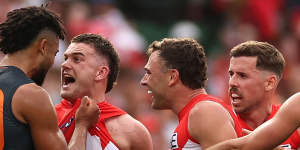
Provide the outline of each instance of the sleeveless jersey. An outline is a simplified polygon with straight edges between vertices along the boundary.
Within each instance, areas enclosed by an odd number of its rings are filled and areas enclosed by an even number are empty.
[[[235,114],[230,106],[226,104],[221,100],[212,96],[204,94],[200,94],[195,97],[178,113],[179,123],[173,134],[171,138],[170,145],[171,143],[170,149],[179,150],[201,150],[201,144],[191,137],[189,132],[188,131],[188,121],[189,113],[194,106],[198,103],[202,101],[212,101],[222,105],[230,114],[234,122],[235,126],[235,131],[238,137],[242,137],[242,129],[238,122],[238,120]]]
[[[114,141],[108,131],[106,127],[105,122],[107,119],[125,114],[127,113],[105,101],[97,104],[100,109],[100,117],[98,122],[95,127],[89,129],[86,144],[86,150],[118,150],[120,149]],[[67,143],[69,143],[75,128],[75,114],[77,109],[80,105],[80,99],[76,100],[75,104],[74,105],[67,101],[68,100],[63,99],[60,104],[56,105],[56,110],[58,118],[58,123],[59,127],[62,131],[66,139]]]
[[[0,69],[0,149],[7,150],[30,150],[34,149],[33,141],[31,135],[30,129],[28,125],[24,124],[17,120],[12,111],[12,107],[11,105],[13,97],[17,89],[21,86],[25,84],[34,83],[31,79],[27,77],[23,71],[16,67],[12,66],[2,66]]]
[[[295,131],[285,142],[280,145],[281,146],[285,148],[296,149],[300,147],[300,137],[298,131]],[[276,114],[280,107],[280,105],[272,105],[272,111],[270,115],[268,116],[267,120],[269,120],[274,117],[275,113]],[[253,131],[253,129],[248,126],[240,117],[239,115],[236,116],[238,117],[241,127],[248,130]]]

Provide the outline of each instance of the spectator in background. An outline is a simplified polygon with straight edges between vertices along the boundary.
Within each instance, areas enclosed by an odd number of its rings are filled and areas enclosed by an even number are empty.
[[[278,87],[278,94],[279,94],[281,98],[281,102],[291,96],[295,93],[299,91],[300,91],[300,76],[298,75],[300,71],[299,65],[300,61],[299,62],[300,55],[299,51],[300,49],[300,45],[298,41],[294,36],[294,34],[286,34],[282,36],[279,42],[279,49],[282,50],[283,55],[286,59],[286,66],[284,71],[284,75]]]
[[[137,68],[141,67],[144,62],[142,58],[143,50],[145,46],[145,41],[143,37],[137,32],[135,30],[128,21],[127,21],[122,13],[115,4],[115,0],[96,0],[89,3],[78,1],[71,3],[67,12],[66,13],[66,23],[68,30],[70,33],[70,38],[82,33],[89,33],[100,34],[110,40],[115,47],[119,54],[122,61],[122,65],[124,65]]]
[[[91,21],[90,20],[92,16],[92,10],[90,4],[86,2],[82,1],[77,1],[77,0],[73,2],[72,1],[69,5],[65,5],[67,6],[66,12],[65,10],[64,16],[65,20],[66,28],[69,34],[68,35],[68,39],[72,39],[73,37],[83,33],[85,33],[88,31],[89,27]]]

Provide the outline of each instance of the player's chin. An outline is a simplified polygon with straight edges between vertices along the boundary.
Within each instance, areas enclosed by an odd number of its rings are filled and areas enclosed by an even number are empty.
[[[60,94],[62,98],[67,99],[71,98],[72,96],[71,92],[65,90],[61,90]]]
[[[152,109],[160,109],[159,105],[156,103],[155,104],[155,100],[153,100],[151,105]]]
[[[243,113],[244,111],[244,109],[240,107],[233,107],[233,110],[237,113]]]
[[[152,109],[161,110],[166,109],[168,108],[160,103],[155,102],[155,100],[154,100],[151,105]]]

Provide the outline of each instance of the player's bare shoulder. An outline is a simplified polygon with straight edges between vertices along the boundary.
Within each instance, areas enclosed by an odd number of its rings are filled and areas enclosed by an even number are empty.
[[[48,103],[51,102],[51,99],[49,95],[46,90],[39,86],[34,83],[29,83],[31,84],[26,84],[19,87],[16,92],[13,98],[13,99],[21,102],[22,103],[26,103],[34,105],[37,105],[41,107]]]
[[[224,114],[230,118],[230,114],[226,108],[225,108],[220,104],[216,102],[212,101],[202,101],[198,103],[191,109],[191,110],[189,114],[189,118],[193,118],[194,117],[199,118],[200,116],[205,117],[218,116],[223,117]]]
[[[126,149],[130,150],[141,149],[149,150],[152,149],[152,143],[150,134],[143,124],[138,121],[129,115],[125,114],[123,115],[111,118],[107,120],[106,121],[106,126],[113,139],[117,143],[120,148],[126,150]]]
[[[41,87],[37,85],[34,83],[29,83],[31,84],[26,84],[19,87],[16,91],[13,97],[12,104],[12,109],[15,116],[18,120],[26,124],[28,120],[27,116],[28,117],[32,114],[36,114],[36,112],[40,112],[40,113],[44,112],[48,110],[53,111],[53,105],[51,101],[51,99],[47,92]]]
[[[191,136],[195,139],[200,143],[201,143],[203,148],[204,147],[210,146],[220,141],[224,140],[223,137],[217,137],[219,136],[217,135],[227,134],[224,137],[233,138],[236,136],[236,135],[234,131],[234,124],[229,112],[220,104],[212,101],[202,101],[198,103],[191,109],[191,110],[189,114],[188,123],[188,130]],[[223,124],[222,128],[219,126]],[[227,131],[222,131],[223,129]]]

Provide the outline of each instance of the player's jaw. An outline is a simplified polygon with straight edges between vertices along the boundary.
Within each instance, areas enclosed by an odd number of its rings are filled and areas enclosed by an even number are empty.
[[[153,91],[149,89],[148,88],[147,92],[149,95],[150,97],[151,95],[151,104],[153,109],[157,109],[156,108],[155,96],[153,95]]]
[[[147,93],[151,96],[151,107],[154,109],[160,109],[158,110],[163,109],[167,109],[164,103],[165,103],[163,97],[162,99],[162,95],[159,94],[152,91],[153,90],[148,89]]]

